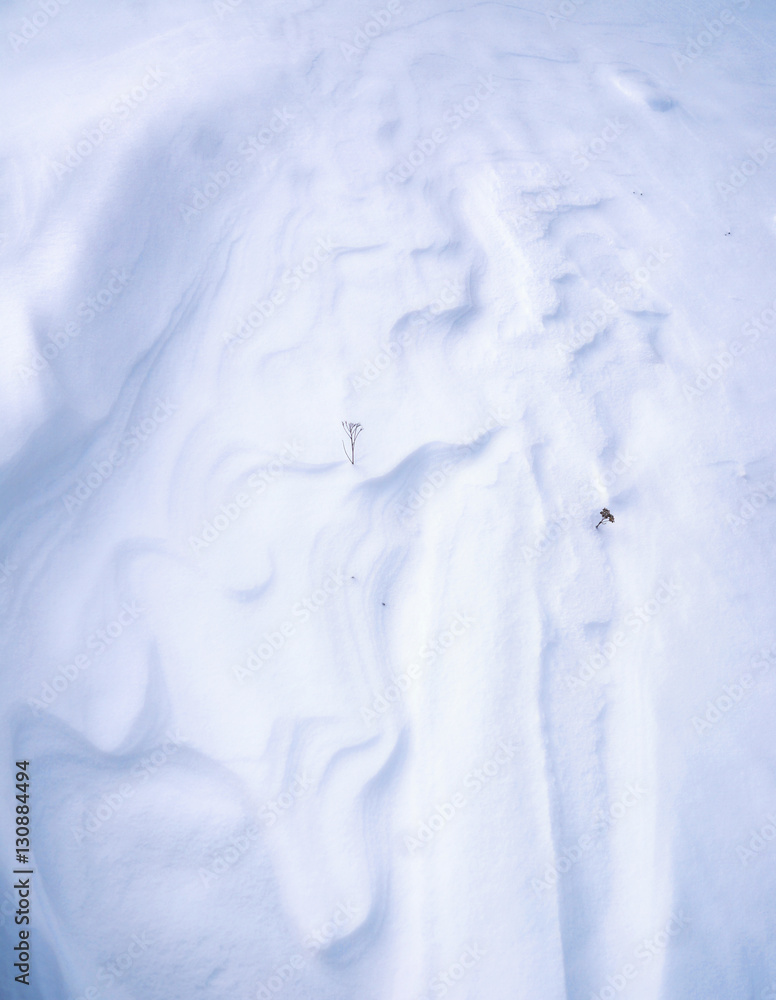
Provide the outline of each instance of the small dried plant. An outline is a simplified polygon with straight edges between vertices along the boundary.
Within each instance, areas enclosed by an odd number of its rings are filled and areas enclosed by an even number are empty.
[[[349,461],[354,465],[355,463],[355,444],[358,437],[363,429],[361,424],[343,421],[342,426],[348,436],[350,443],[350,455],[343,441],[343,448]]]
[[[598,528],[606,519],[612,523],[615,521],[614,517],[611,513],[607,508],[603,508],[600,513],[601,515],[601,519],[595,527]]]

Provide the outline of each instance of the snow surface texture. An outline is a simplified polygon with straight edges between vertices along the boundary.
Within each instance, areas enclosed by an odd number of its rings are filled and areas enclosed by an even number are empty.
[[[3,819],[2,997],[171,1000],[418,1000],[449,995],[454,1000],[743,1000],[776,996],[776,776],[774,772],[774,394],[776,178],[776,21],[773,0],[505,3],[338,2],[15,0],[2,8],[2,405],[3,810],[12,814],[14,760],[30,759],[34,866],[31,987],[13,983],[13,830]],[[363,424],[353,467],[343,453],[342,419]],[[604,505],[616,518],[594,529]]]

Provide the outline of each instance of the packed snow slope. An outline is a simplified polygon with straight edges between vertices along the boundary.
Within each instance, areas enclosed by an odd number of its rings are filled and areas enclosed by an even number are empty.
[[[770,0],[570,0],[521,4],[445,0],[228,2],[13,0],[2,7],[2,410],[0,560],[3,731],[2,996],[47,1000],[537,1000],[764,1000],[776,996],[776,884],[774,344],[776,340],[776,10]],[[14,770],[29,760],[32,864],[30,987],[14,981]],[[350,463],[341,421],[363,425]]]

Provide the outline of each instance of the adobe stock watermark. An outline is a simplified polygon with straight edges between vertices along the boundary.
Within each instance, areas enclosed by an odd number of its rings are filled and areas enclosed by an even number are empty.
[[[689,920],[680,909],[671,915],[668,921],[656,932],[645,937],[635,950],[632,961],[624,964],[621,969],[607,977],[606,984],[597,992],[592,994],[590,1000],[612,1000],[645,971],[656,957],[664,952],[671,942],[685,927],[689,926]]]
[[[683,386],[683,393],[686,400],[703,395],[714,383],[722,378],[723,373],[733,366],[736,359],[746,352],[747,345],[741,344],[739,340],[734,340],[721,352],[715,356],[714,360],[696,372],[693,385],[689,385],[685,382]]]
[[[736,167],[730,173],[727,181],[718,181],[716,185],[717,191],[726,202],[729,197],[736,195],[745,186],[749,179],[765,166],[771,155],[776,149],[776,139],[768,137]]]
[[[287,791],[280,793],[276,799],[268,800],[262,809],[261,817],[267,829],[273,827],[281,817],[294,807],[296,803],[308,793],[315,785],[311,775],[303,774],[296,774]]]
[[[658,270],[669,260],[673,257],[673,253],[662,245],[658,247],[651,247],[643,264],[631,273],[623,273],[611,286],[607,286],[610,294],[626,298],[631,298],[639,291],[648,284],[653,274]]]
[[[417,334],[430,325],[445,309],[452,309],[460,305],[460,298],[465,290],[464,282],[450,280],[445,283],[436,299],[428,306],[410,320],[411,330],[406,329],[400,332],[396,339],[382,345],[378,354],[365,364],[359,375],[352,376],[350,380],[351,387],[359,391],[373,383],[400,357],[404,349],[413,339],[413,334]]]
[[[86,988],[76,1000],[97,1000],[101,996],[100,987],[108,989],[121,984],[121,980],[126,974],[146,953],[155,943],[146,930],[138,933],[133,934],[127,947],[121,952],[99,967],[96,977],[99,987],[93,986]]]
[[[599,306],[589,311],[578,326],[575,326],[573,334],[569,341],[561,342],[556,345],[558,351],[563,354],[570,350],[574,351],[589,344],[595,334],[605,329],[613,317],[624,307],[611,297],[615,295],[623,299],[631,298],[639,291],[648,284],[654,272],[673,256],[672,252],[668,251],[662,245],[658,248],[650,248],[644,264],[631,273],[624,273],[613,283],[605,285],[605,294]]]
[[[262,496],[270,485],[283,475],[285,469],[294,463],[302,451],[302,445],[294,438],[291,443],[284,446],[263,469],[248,476],[246,489],[238,493],[229,501],[220,505],[218,510],[209,521],[204,521],[200,534],[189,536],[189,545],[194,553],[206,549],[223,535],[258,498]]]
[[[256,1000],[271,1000],[284,992],[289,985],[295,981],[299,972],[308,966],[319,953],[334,942],[352,931],[357,920],[361,918],[362,910],[349,899],[337,905],[330,917],[319,926],[313,928],[305,934],[301,943],[303,949],[288,956],[287,959],[274,968],[267,979],[259,982],[255,996]]]
[[[402,12],[403,8],[399,0],[388,0],[385,6],[375,11],[370,11],[370,18],[352,35],[350,43],[340,42],[340,50],[349,63],[353,57],[363,54],[374,40],[382,34],[396,15]]]
[[[609,831],[627,812],[647,795],[647,791],[640,781],[629,782],[619,797],[604,810],[599,808],[594,815],[595,822],[589,833],[582,834],[575,843],[564,849],[562,853],[546,866],[541,879],[536,877],[531,880],[531,888],[537,898],[557,885],[561,878],[571,870],[596,844],[602,833]]]
[[[500,407],[489,413],[488,420],[464,443],[454,446],[455,462],[451,459],[446,460],[426,474],[421,484],[409,493],[405,501],[395,507],[397,519],[402,523],[411,518],[443,487],[455,470],[458,463],[472,453],[485,435],[493,431],[504,427],[511,415],[508,410]]]
[[[351,387],[359,391],[377,380],[383,372],[391,366],[403,352],[405,347],[412,341],[412,336],[409,330],[403,330],[395,339],[382,345],[377,355],[365,364],[360,374],[350,378]]]
[[[550,549],[571,526],[574,520],[589,518],[591,505],[596,505],[600,500],[600,487],[608,489],[615,481],[635,464],[636,460],[628,451],[618,451],[610,469],[578,489],[574,498],[552,517],[549,523],[539,532],[531,546],[523,545],[521,551],[524,561],[528,563],[541,557]]]
[[[432,640],[420,648],[418,655],[421,662],[413,661],[386,686],[381,693],[368,705],[361,708],[362,721],[367,725],[375,722],[395,704],[402,700],[405,694],[421,676],[424,669],[434,664],[445,651],[475,623],[475,619],[467,615],[458,613],[450,622],[447,628],[443,630]]]
[[[39,0],[36,11],[30,16],[24,18],[17,32],[11,32],[8,36],[9,43],[14,52],[25,50],[28,46],[52,20],[58,16],[61,10],[69,4],[71,0]]]
[[[547,182],[550,185],[538,193],[527,189],[521,192],[523,199],[519,208],[515,210],[514,216],[516,223],[525,224],[531,221],[536,222],[539,215],[551,215],[557,212],[559,208],[566,204],[558,192],[562,188],[571,182],[573,175],[572,171],[564,170],[558,172],[553,168],[545,168],[545,175],[552,175],[552,180]],[[541,164],[536,163],[532,165],[541,170]]]
[[[419,823],[414,835],[404,835],[404,847],[412,854],[428,844],[471,802],[473,797],[483,790],[503,768],[513,760],[519,744],[514,738],[500,740],[488,759],[480,766],[471,770],[462,781],[463,790],[459,790],[450,795],[441,803],[437,803],[432,813]],[[471,793],[467,798],[467,792]]]
[[[736,847],[736,853],[741,865],[745,867],[753,860],[759,859],[766,850],[770,849],[770,845],[776,838],[776,812],[771,812],[766,817],[766,823],[757,829],[751,831],[750,838],[745,844],[741,844]]]
[[[470,971],[477,967],[486,953],[485,949],[476,943],[466,947],[448,967],[437,973],[434,979],[430,982],[425,990],[416,1000],[430,1000],[447,996],[450,991],[465,978]]]
[[[704,19],[702,28],[695,37],[688,37],[683,52],[673,51],[672,56],[675,65],[680,72],[691,66],[724,34],[727,27],[736,23],[736,16],[734,11],[729,8],[723,8],[719,13],[717,18],[710,20]],[[751,0],[733,0],[734,6],[741,12],[747,10],[751,4]]]
[[[157,67],[153,68],[147,67],[142,80],[111,103],[110,114],[106,114],[94,125],[82,130],[82,137],[69,146],[58,160],[53,160],[51,166],[57,178],[67,175],[83,163],[104,141],[107,135],[116,129],[116,118],[120,122],[127,121],[135,109],[141,105],[166,77]]]
[[[398,184],[407,181],[417,170],[428,159],[466,122],[479,111],[488,98],[492,96],[501,84],[491,73],[487,78],[479,76],[479,85],[462,101],[454,105],[441,116],[445,127],[440,126],[432,130],[429,136],[416,141],[411,151],[396,164],[386,175],[386,181],[392,184]]]
[[[763,334],[770,332],[776,323],[776,299],[771,304],[743,323],[739,332],[741,339],[737,338],[728,343],[712,362],[697,371],[692,385],[683,384],[683,392],[685,399],[697,398],[703,395],[713,384],[721,379],[725,371],[729,370],[738,358],[758,343]]]
[[[39,698],[28,698],[26,702],[36,716],[50,708],[59,697],[89,669],[94,665],[99,657],[135,625],[145,611],[136,601],[122,603],[120,609],[115,618],[89,635],[84,644],[84,652],[78,654],[68,663],[62,665],[50,679],[42,684]]]
[[[629,633],[619,629],[614,632],[612,639],[603,643],[597,652],[589,656],[584,662],[578,675],[566,675],[565,682],[568,689],[573,690],[584,688],[596,674],[612,660],[618,650],[624,647],[632,636],[636,634],[658,615],[663,607],[672,602],[682,591],[681,584],[675,579],[671,581],[661,579],[653,596],[642,605],[634,606],[624,619],[624,624],[629,629]]]
[[[568,186],[575,177],[587,170],[590,165],[602,157],[609,147],[613,145],[630,127],[630,122],[618,117],[607,118],[604,125],[596,135],[570,154],[570,169],[560,169],[536,161],[530,166],[540,183],[549,178],[550,188],[534,195],[524,192],[525,196],[517,217],[518,221],[525,223],[539,215],[552,215],[567,203],[556,193],[560,188]]]
[[[216,202],[236,177],[242,176],[246,165],[252,163],[263,149],[272,144],[277,136],[287,130],[301,109],[297,107],[291,112],[286,105],[281,108],[275,108],[268,122],[254,135],[246,136],[237,146],[236,153],[239,158],[226,161],[220,168],[210,173],[201,187],[194,189],[190,202],[185,203],[179,207],[182,220],[187,223],[196,218],[207,208]]]
[[[296,634],[300,624],[307,622],[325,606],[333,595],[337,593],[344,585],[345,579],[341,571],[329,573],[323,580],[318,588],[305,598],[295,603],[288,612],[288,617],[273,630],[264,633],[260,642],[248,652],[243,662],[232,667],[232,672],[237,679],[243,682],[256,673]]]
[[[100,796],[98,804],[91,809],[85,809],[80,827],[71,826],[71,831],[79,846],[83,841],[97,833],[106,823],[116,816],[126,802],[134,796],[137,786],[145,783],[161,769],[188,739],[176,731],[168,732],[164,741],[152,750],[131,769],[131,780],[124,782],[113,790]]]
[[[620,308],[612,298],[605,297],[598,307],[588,311],[579,325],[574,330],[570,340],[556,343],[556,348],[563,356],[569,351],[575,351],[587,345],[595,334],[605,329],[613,317],[619,312]]]
[[[616,295],[622,298],[631,298],[639,291],[648,284],[654,272],[673,256],[672,252],[668,251],[662,246],[650,249],[643,265],[630,274],[622,274],[614,283],[606,285],[607,294],[603,299],[599,306],[589,311],[575,330],[570,340],[556,344],[558,351],[562,354],[569,350],[574,351],[587,345],[596,333],[605,329],[611,320],[623,307],[609,296]]]
[[[244,342],[264,327],[267,321],[288,301],[291,294],[297,291],[317,272],[322,264],[331,260],[335,247],[329,239],[319,237],[309,253],[295,265],[286,269],[283,273],[277,285],[267,294],[253,303],[247,314],[239,319],[234,332],[224,336],[224,342],[228,345]]]
[[[747,497],[741,504],[738,515],[728,514],[726,520],[729,527],[733,529],[746,527],[757,514],[761,510],[768,504],[769,500],[776,498],[776,479],[770,479],[751,490]]]
[[[131,276],[126,269],[112,269],[111,278],[96,294],[87,297],[76,307],[75,315],[81,322],[74,320],[67,322],[62,329],[49,334],[49,342],[40,350],[34,351],[28,364],[16,365],[16,373],[25,383],[50,366],[50,361],[57,357],[65,347],[99,316],[112,306],[117,298],[123,293],[129,283]]]
[[[209,860],[208,865],[202,866],[198,869],[198,876],[202,885],[207,888],[220,879],[223,875],[240,862],[245,855],[258,843],[262,841],[262,832],[252,824],[245,828],[243,833],[230,837],[226,846],[222,848]]]
[[[597,135],[573,152],[571,156],[572,167],[578,172],[583,172],[589,167],[591,163],[600,158],[606,151],[630,126],[629,122],[618,117],[607,119],[604,127]]]
[[[769,671],[776,663],[776,645],[768,649],[763,649],[752,657],[747,669],[729,683],[724,685],[719,694],[707,702],[703,716],[695,714],[690,721],[697,735],[703,736],[716,725],[736,706],[748,698],[756,682],[755,673]]]
[[[156,407],[149,415],[130,428],[129,432],[121,438],[116,448],[102,458],[92,462],[90,471],[76,481],[62,498],[66,512],[71,513],[77,509],[97,491],[129,457],[133,455],[151,436],[179,407],[166,400],[158,398]]]

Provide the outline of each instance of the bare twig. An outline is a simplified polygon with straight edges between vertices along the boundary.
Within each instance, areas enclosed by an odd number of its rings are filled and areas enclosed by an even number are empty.
[[[342,426],[348,435],[351,445],[351,451],[349,455],[347,449],[343,441],[343,446],[346,456],[353,466],[355,463],[355,444],[357,439],[363,428],[359,423],[354,423],[343,421]]]

